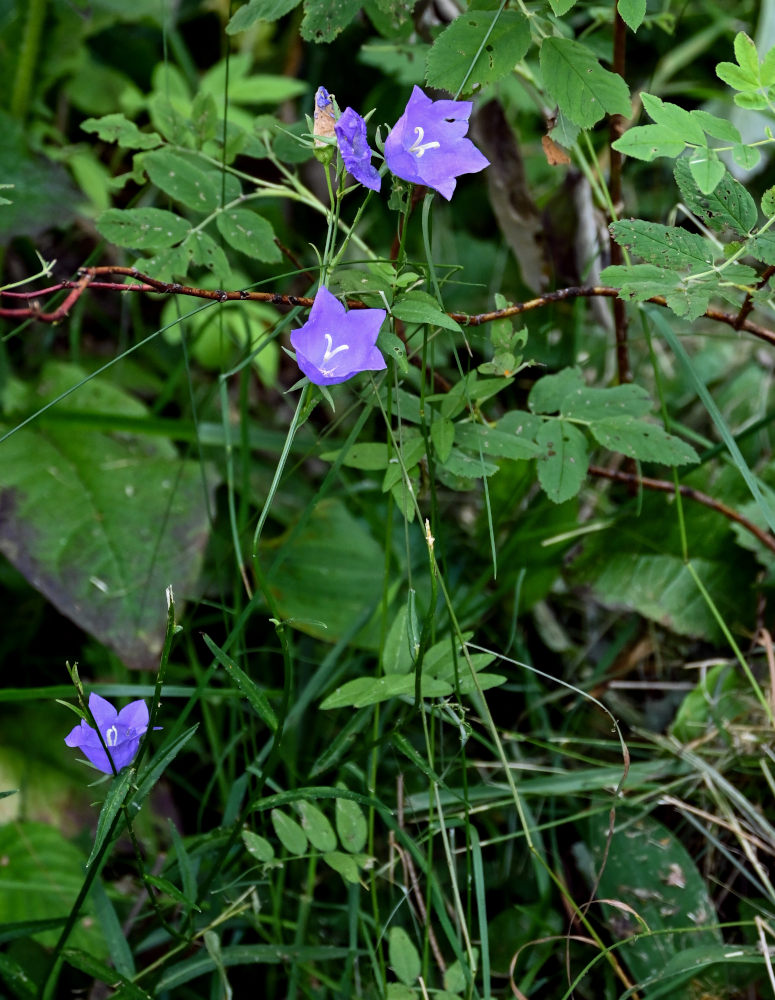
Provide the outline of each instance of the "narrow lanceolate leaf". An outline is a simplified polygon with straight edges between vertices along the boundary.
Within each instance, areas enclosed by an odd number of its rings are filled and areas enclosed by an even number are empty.
[[[299,5],[300,0],[249,0],[251,1],[238,9],[226,26],[226,33],[232,35],[248,29],[260,21],[275,21]]]
[[[96,836],[86,866],[89,867],[102,849],[112,829],[114,820],[125,801],[129,792],[134,774],[130,768],[125,768],[113,782],[101,810],[97,825]]]
[[[627,115],[631,112],[629,91],[625,82],[619,75],[604,69],[587,47],[582,44],[568,39],[551,37],[543,42],[540,53],[540,62],[544,86],[563,112],[574,122],[584,128],[589,128],[602,118],[605,113]]]
[[[438,36],[428,54],[425,78],[429,85],[456,93],[462,85],[463,92],[468,94],[513,72],[514,66],[522,60],[530,44],[530,29],[526,18],[519,12],[512,10],[501,11],[471,10],[459,16]]]
[[[537,437],[537,443],[544,451],[544,455],[537,460],[537,471],[540,484],[549,498],[556,503],[561,503],[575,496],[579,491],[586,477],[588,465],[587,444],[584,434],[573,425],[565,421],[549,420],[541,428]]]
[[[368,832],[368,825],[363,811],[358,803],[350,799],[341,797],[336,799],[335,812],[335,822],[338,835],[342,845],[347,851],[353,854],[358,854],[363,850],[367,842]]]
[[[186,237],[191,228],[188,222],[171,212],[155,208],[120,209],[112,208],[102,213],[97,220],[97,229],[104,238],[118,246],[141,250],[160,250],[174,246]]]
[[[161,145],[163,140],[156,132],[142,132],[135,123],[129,120],[122,114],[116,113],[106,115],[99,118],[88,118],[80,125],[84,131],[97,134],[102,141],[109,142],[114,142],[123,148],[142,150],[152,149]]]
[[[713,267],[715,248],[710,241],[698,235],[679,228],[640,220],[612,222],[610,229],[614,237],[619,244],[650,263],[664,268],[686,270],[697,272],[707,270]]]
[[[224,667],[231,682],[246,698],[253,709],[262,721],[274,732],[278,726],[278,721],[275,713],[265,694],[256,684],[208,635],[204,633],[203,638],[211,652],[219,663]]]
[[[604,419],[591,424],[590,430],[599,443],[610,450],[619,452],[642,461],[655,461],[671,466],[697,463],[698,456],[692,447],[682,440],[669,434],[661,426],[640,420],[625,417]]]
[[[232,209],[217,215],[216,222],[219,232],[231,247],[254,259],[269,262],[278,261],[281,255],[274,238],[274,232],[271,225],[266,219],[247,209]]]
[[[272,844],[265,838],[248,830],[243,830],[241,835],[243,843],[247,851],[261,863],[269,863],[273,861],[275,854]]]
[[[312,846],[317,850],[323,853],[335,851],[338,845],[337,837],[333,827],[325,814],[311,802],[302,800],[299,804],[299,809],[301,816],[301,824]]]
[[[289,854],[298,856],[304,854],[308,847],[308,839],[301,826],[293,819],[278,809],[273,809],[270,814],[273,827],[278,838]]]
[[[743,185],[726,172],[711,193],[703,193],[696,182],[686,158],[677,160],[674,170],[674,175],[686,206],[708,226],[718,232],[728,227],[743,235],[748,235],[758,221],[758,211],[754,199]]]
[[[144,160],[143,165],[150,180],[163,192],[193,211],[208,213],[214,211],[220,203],[220,193],[210,174],[198,166],[192,159],[164,150],[159,150],[149,154]]]

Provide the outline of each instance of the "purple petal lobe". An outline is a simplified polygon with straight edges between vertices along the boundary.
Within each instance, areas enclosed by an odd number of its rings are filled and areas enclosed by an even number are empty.
[[[99,729],[99,733],[84,720],[74,727],[65,739],[66,746],[78,748],[97,769],[108,774],[113,774],[108,752],[117,771],[131,762],[138,750],[140,741],[147,729],[149,718],[147,706],[143,700],[133,701],[118,713],[108,701],[93,693],[89,696],[89,708]]]
[[[360,309],[347,312],[342,304],[324,286],[317,292],[307,323],[291,333],[291,343],[295,350],[299,369],[316,385],[332,385],[340,383],[363,371],[386,369],[386,363],[376,344],[377,335],[386,315],[385,309]]]
[[[349,106],[343,113],[335,125],[335,133],[345,166],[349,173],[364,186],[376,191],[381,188],[381,178],[376,168],[371,164],[372,150],[368,145],[366,123],[364,119]]]
[[[447,100],[432,101],[421,89],[415,86],[404,113],[391,131],[385,143],[385,159],[390,170],[396,176],[413,183],[426,185],[438,191],[448,200],[456,187],[456,178],[461,174],[479,172],[490,163],[466,136],[472,103]]]

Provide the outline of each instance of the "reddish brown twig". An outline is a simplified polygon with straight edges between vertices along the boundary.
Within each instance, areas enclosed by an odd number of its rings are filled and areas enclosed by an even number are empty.
[[[754,301],[752,293],[748,291],[736,319],[735,329],[739,330],[746,319],[754,307]],[[757,290],[763,288],[775,272],[775,266],[769,264],[762,273],[756,285]]]
[[[613,144],[621,135],[624,129],[625,119],[620,115],[612,115],[609,124],[609,196],[614,212],[619,213],[622,199],[621,180],[622,154],[613,148]],[[614,322],[618,378],[620,383],[630,383],[633,379],[629,358],[628,341],[628,315],[624,301],[617,297],[614,301]],[[617,2],[614,19],[613,72],[625,79],[626,25],[619,11]],[[611,235],[610,242],[610,259],[612,265],[621,265],[623,261],[622,248]],[[615,218],[608,220],[614,222]]]
[[[721,514],[728,519],[738,524],[757,538],[759,542],[775,554],[775,537],[761,529],[746,517],[727,505],[692,487],[680,483],[678,490],[681,496],[705,506]],[[588,470],[590,475],[615,481],[628,485],[665,493],[675,494],[676,488],[673,482],[638,476],[627,472],[590,465]]]

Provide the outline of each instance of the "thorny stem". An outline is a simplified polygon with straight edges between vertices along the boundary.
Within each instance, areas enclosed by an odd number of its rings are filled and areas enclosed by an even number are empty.
[[[633,379],[629,358],[628,343],[628,321],[626,305],[621,298],[616,298],[613,305],[618,379],[620,384],[632,383]],[[618,216],[622,199],[621,180],[622,156],[613,146],[624,130],[625,120],[622,115],[612,115],[610,119],[609,132],[610,165],[609,188],[610,200]],[[625,75],[626,25],[619,11],[617,2],[614,23],[613,71],[624,79]],[[621,265],[623,261],[622,248],[611,235],[610,240],[610,257],[612,265]],[[612,216],[610,222],[616,221]]]

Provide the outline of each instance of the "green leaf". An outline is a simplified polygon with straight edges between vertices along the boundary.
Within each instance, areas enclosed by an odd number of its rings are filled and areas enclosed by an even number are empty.
[[[537,468],[540,485],[550,499],[555,503],[561,503],[575,496],[580,490],[586,478],[588,465],[587,446],[583,433],[573,425],[565,421],[551,420],[544,423],[537,436],[537,443],[544,450],[544,454],[537,460]]]
[[[580,43],[565,38],[549,37],[542,44],[540,52],[540,65],[545,88],[566,115],[583,128],[589,128],[602,118],[605,113],[629,116],[631,112],[630,97],[627,85],[619,75],[605,70],[587,47]]]
[[[231,209],[219,214],[216,218],[216,225],[223,238],[235,249],[254,259],[269,262],[278,261],[282,256],[275,242],[273,228],[266,219],[247,209]]]
[[[426,293],[418,291],[414,291],[401,296],[391,308],[391,313],[398,319],[406,323],[429,324],[445,328],[457,332],[462,332],[459,324],[440,309],[435,299]]]
[[[465,78],[464,93],[468,94],[511,73],[527,52],[531,37],[528,22],[524,15],[515,10],[489,11],[473,9],[461,14],[438,36],[428,54],[426,66],[426,81],[431,86],[457,93]]]
[[[134,777],[132,769],[127,767],[123,769],[112,782],[100,812],[93,845],[86,863],[87,868],[91,865],[101,850],[110,832],[114,821],[129,793]]]
[[[385,493],[396,484],[404,480],[404,468],[409,472],[421,461],[426,452],[425,440],[419,435],[413,437],[406,434],[400,450],[401,461],[393,454],[382,482],[382,489]]]
[[[516,460],[534,459],[540,450],[535,443],[526,437],[519,436],[507,430],[502,430],[498,426],[492,427],[486,424],[462,422],[456,425],[456,442],[459,446],[472,452],[476,459],[480,454],[488,458],[504,458]]]
[[[349,798],[337,797],[335,807],[335,825],[341,844],[350,854],[360,854],[366,845],[368,836],[368,825],[362,809],[358,803]]]
[[[623,154],[645,161],[651,161],[659,157],[675,158],[679,156],[685,147],[686,143],[683,139],[674,135],[670,130],[658,125],[632,126],[618,139],[612,144],[614,149]]]
[[[144,168],[150,180],[163,192],[193,211],[205,213],[212,212],[220,206],[220,192],[213,181],[211,173],[207,172],[190,159],[167,150],[158,150],[148,154],[143,161]]]
[[[704,131],[697,119],[688,111],[672,103],[662,101],[659,97],[646,93],[641,93],[644,108],[657,125],[663,128],[677,139],[683,138],[684,142],[702,146],[707,145]]]
[[[74,948],[66,948],[62,954],[68,964],[84,973],[90,978],[112,986],[118,986],[122,996],[128,1000],[152,1000],[152,996],[88,951]]]
[[[384,675],[406,675],[411,671],[414,660],[409,641],[408,628],[408,606],[404,603],[397,613],[386,636],[381,662],[382,670]]]
[[[701,193],[707,195],[711,195],[726,173],[726,169],[715,152],[707,147],[704,147],[693,151],[688,161],[691,173]]]
[[[707,239],[683,229],[641,220],[624,220],[612,223],[609,227],[617,243],[641,257],[647,262],[664,268],[687,269],[691,271],[702,271],[712,268],[716,252],[712,243]]]
[[[758,84],[760,76],[760,70],[758,54],[756,48],[755,42],[746,33],[741,31],[735,36],[734,43],[735,58],[742,71],[754,81]]]
[[[302,38],[307,41],[318,43],[324,43],[332,41],[345,27],[352,23],[361,6],[361,0],[305,0],[305,13],[300,29]]]
[[[180,603],[198,579],[209,529],[207,512],[216,478],[197,461],[180,459],[174,446],[162,436],[141,433],[148,414],[144,405],[101,377],[90,377],[76,365],[49,361],[27,403],[30,412],[49,401],[59,400],[44,416],[8,437],[2,444],[3,469],[0,499],[5,514],[0,521],[0,549],[23,575],[62,612],[117,653],[126,664],[145,669],[156,668],[166,625],[165,588],[173,581]]]
[[[81,127],[84,131],[97,134],[102,141],[109,142],[116,142],[121,148],[145,150],[155,148],[162,144],[162,138],[155,132],[142,132],[135,123],[129,120],[122,114],[117,113],[106,115],[100,118],[89,118],[82,122]]]
[[[231,268],[224,252],[211,236],[201,231],[192,231],[181,247],[190,255],[190,259],[193,264],[205,267],[212,271],[219,280],[225,281],[231,272]]]
[[[259,861],[263,863],[270,863],[274,860],[275,852],[271,843],[263,837],[249,830],[242,830],[241,837],[246,850]]]
[[[603,388],[589,388],[583,385],[571,390],[561,403],[560,412],[564,417],[591,422],[623,416],[638,417],[650,411],[652,407],[650,396],[643,387],[631,383]]]
[[[270,814],[273,827],[278,838],[283,846],[290,855],[297,856],[305,855],[308,848],[308,839],[303,829],[295,820],[279,809],[272,809]]]
[[[446,461],[450,453],[455,440],[456,426],[452,421],[444,417],[437,417],[431,425],[430,433],[435,452],[438,458],[442,463]]]
[[[8,955],[0,952],[0,978],[18,1000],[35,1000],[39,995],[38,983],[30,977],[24,968]]]
[[[345,854],[344,852],[332,851],[323,855],[323,861],[341,876],[346,883],[354,885],[360,883],[360,870],[357,859],[351,854]]]
[[[712,192],[703,194],[695,181],[687,160],[683,158],[675,162],[674,175],[684,201],[689,209],[711,228],[718,231],[728,227],[743,235],[748,235],[758,221],[758,213],[755,201],[744,186],[726,171]],[[773,207],[775,213],[775,201]]]
[[[277,717],[265,694],[258,686],[207,634],[203,634],[204,640],[210,651],[225,670],[233,686],[243,694],[260,719],[275,733],[278,727]]]
[[[769,218],[775,215],[775,186],[769,188],[763,193],[761,201],[762,212]]]
[[[713,137],[727,142],[740,143],[741,137],[738,128],[730,121],[712,114],[703,109],[695,109],[690,112],[691,119],[698,122],[703,130]]]
[[[388,445],[383,442],[360,442],[351,446],[341,459],[341,464],[347,467],[359,469],[365,471],[379,471],[388,468],[389,452]],[[320,457],[325,461],[333,462],[341,455],[337,450],[323,453]]]
[[[750,170],[757,166],[761,158],[761,151],[757,148],[753,146],[748,146],[739,142],[733,145],[732,152],[733,158],[735,162],[746,170]]]
[[[577,367],[563,369],[555,374],[545,375],[536,382],[530,392],[528,399],[528,404],[533,413],[555,413],[560,411],[564,401],[569,394],[583,390],[585,386],[581,370]]]
[[[748,704],[745,693],[745,682],[729,664],[721,663],[701,673],[698,683],[684,698],[671,725],[671,734],[682,743],[688,743],[704,736],[712,725],[721,731],[742,717],[747,712]]]
[[[419,978],[421,970],[421,960],[418,952],[407,932],[402,927],[392,926],[389,933],[389,960],[392,970],[403,984],[410,986]]]
[[[169,880],[146,872],[145,878],[150,884],[176,902],[181,903],[190,908],[195,901],[189,898],[173,883]],[[200,910],[199,906],[194,909]]]
[[[225,29],[227,34],[233,35],[250,28],[255,24],[262,21],[275,21],[298,6],[300,0],[251,0],[236,11],[227,24]]]
[[[643,22],[646,12],[646,0],[618,0],[617,9],[622,18],[630,29],[635,33]]]
[[[418,992],[402,983],[396,983],[392,982],[387,984],[386,1000],[418,1000]]]
[[[610,450],[619,452],[642,461],[653,461],[672,466],[695,463],[700,460],[692,447],[682,440],[669,434],[658,425],[627,417],[617,417],[596,421],[590,425],[590,431],[599,443]]]
[[[174,246],[186,237],[191,227],[188,221],[168,211],[154,208],[121,209],[111,208],[102,213],[96,221],[97,229],[104,238],[118,246],[142,250],[158,250]]]
[[[577,0],[549,0],[553,11],[556,16],[561,17],[575,6]]]
[[[312,847],[323,853],[335,851],[338,844],[337,837],[333,827],[327,817],[317,806],[306,800],[302,800],[299,804],[302,827]]]

